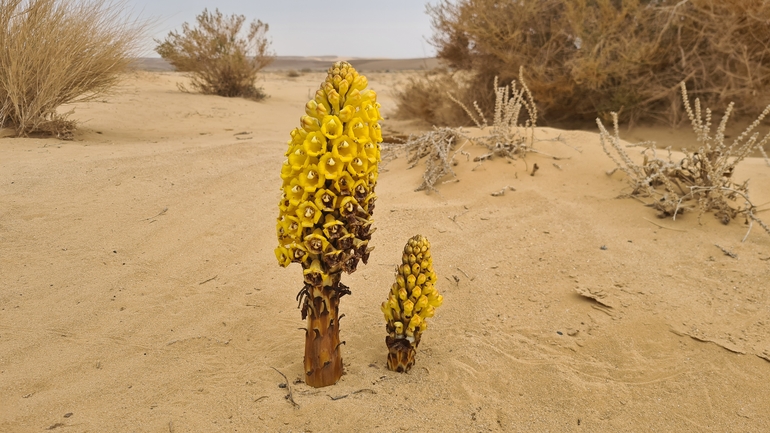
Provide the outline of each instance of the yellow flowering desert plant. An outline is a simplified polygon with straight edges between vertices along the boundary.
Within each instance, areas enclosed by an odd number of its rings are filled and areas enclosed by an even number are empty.
[[[396,280],[392,286],[387,301],[383,302],[381,308],[386,320],[386,343],[389,351],[387,361],[388,368],[393,371],[408,372],[414,364],[417,346],[420,342],[422,333],[427,327],[427,319],[434,316],[436,310],[443,302],[443,297],[435,287],[437,276],[433,269],[432,257],[428,240],[420,234],[410,238],[404,248],[401,265],[396,268]]]
[[[285,161],[281,169],[282,187],[277,226],[278,246],[274,252],[281,266],[297,263],[302,265],[305,284],[297,296],[302,312],[302,318],[307,320],[304,368],[308,385],[320,387],[335,384],[343,372],[339,331],[339,299],[350,291],[340,280],[342,272],[353,273],[361,260],[365,265],[372,248],[368,244],[373,232],[372,219],[376,198],[374,191],[377,181],[382,135],[379,123],[380,116],[376,93],[367,87],[369,81],[346,62],[337,62],[328,71],[327,77],[313,99],[307,103],[299,127],[292,130]]]

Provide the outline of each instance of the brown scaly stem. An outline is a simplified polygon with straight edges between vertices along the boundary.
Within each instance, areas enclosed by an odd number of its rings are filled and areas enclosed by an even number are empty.
[[[407,372],[411,369],[415,362],[416,350],[419,340],[417,340],[413,343],[411,343],[406,339],[395,339],[387,335],[386,340],[386,344],[388,348],[388,352],[387,363],[389,370],[401,373]]]
[[[305,380],[307,384],[313,387],[322,387],[335,384],[341,377],[343,370],[341,351],[340,346],[345,342],[340,342],[339,331],[339,302],[342,295],[349,293],[348,288],[339,282],[340,273],[331,275],[332,286],[314,286],[306,285],[300,293],[300,296],[304,296],[304,304],[302,309],[303,319],[307,317],[308,325],[306,333],[304,367],[306,375]]]

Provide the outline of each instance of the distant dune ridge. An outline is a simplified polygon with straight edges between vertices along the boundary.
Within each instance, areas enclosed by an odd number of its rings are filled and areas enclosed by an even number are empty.
[[[340,60],[347,60],[359,70],[366,71],[380,71],[427,70],[440,66],[437,58],[430,58],[398,59],[357,58],[330,56],[303,57],[299,56],[277,56],[272,64],[268,65],[264,70],[287,70],[296,69],[326,70],[331,63]],[[146,71],[174,71],[173,67],[162,58],[143,57],[136,59],[136,65],[138,69]]]

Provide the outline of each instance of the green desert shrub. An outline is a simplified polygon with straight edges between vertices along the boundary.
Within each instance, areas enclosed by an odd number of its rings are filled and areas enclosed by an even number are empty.
[[[229,97],[243,97],[259,100],[266,96],[262,89],[255,86],[258,72],[273,61],[274,57],[269,49],[270,42],[266,35],[269,25],[258,20],[252,21],[246,33],[242,32],[246,18],[242,15],[224,16],[218,9],[211,13],[206,8],[196,19],[198,24],[194,27],[184,22],[181,33],[174,31],[170,32],[164,41],[156,40],[156,52],[179,71],[188,73],[193,90],[206,94],[212,94]]]
[[[697,95],[704,104],[722,106],[731,101],[741,110],[736,115],[757,116],[770,99],[770,2],[763,0],[573,0],[444,0],[428,8],[434,32],[432,42],[440,59],[453,70],[467,72],[458,82],[459,90],[455,96],[465,104],[476,100],[487,114],[494,109],[494,96],[489,90],[496,75],[504,83],[516,78],[520,66],[525,68],[527,81],[536,101],[544,124],[567,121],[589,122],[598,115],[610,120],[610,112],[618,112],[621,121],[660,121],[677,124],[686,119],[677,95],[678,84],[684,80],[692,95]],[[401,97],[399,101],[401,113],[413,115],[409,107],[415,99]],[[459,107],[438,122],[447,124],[461,112]],[[425,80],[424,86],[429,89],[434,83]]]
[[[0,126],[13,129],[18,136],[36,133],[52,134],[65,138],[71,136],[75,122],[67,119],[69,113],[58,113],[56,109],[64,104],[92,100],[102,96],[117,84],[123,72],[129,68],[136,53],[136,42],[140,40],[145,28],[143,23],[126,17],[120,3],[113,3],[103,0],[66,1],[60,0],[2,0],[0,4],[0,113]]]

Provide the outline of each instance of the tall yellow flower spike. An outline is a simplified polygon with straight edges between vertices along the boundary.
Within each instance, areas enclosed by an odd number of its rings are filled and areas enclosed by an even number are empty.
[[[389,351],[387,360],[388,368],[393,371],[408,372],[414,364],[417,346],[419,345],[422,333],[427,327],[427,319],[434,316],[436,308],[443,302],[443,298],[435,288],[437,280],[433,267],[430,245],[427,239],[421,235],[416,235],[407,241],[402,258],[402,265],[396,268],[396,281],[389,292],[387,301],[383,302],[381,308],[387,323],[386,328],[387,332],[386,343]]]
[[[372,248],[368,246],[373,231],[372,223],[381,141],[380,116],[375,92],[367,88],[368,80],[346,62],[337,62],[329,70],[326,78],[312,99],[305,104],[299,127],[292,129],[287,145],[286,160],[281,169],[282,190],[277,228],[279,246],[274,252],[280,265],[285,267],[292,263],[298,263],[302,266],[305,285],[298,295],[303,318],[308,320],[305,341],[305,379],[310,386],[319,387],[336,383],[342,373],[339,331],[339,299],[350,291],[340,280],[342,272],[353,273],[360,262],[366,263]],[[402,324],[405,333],[411,321]]]

